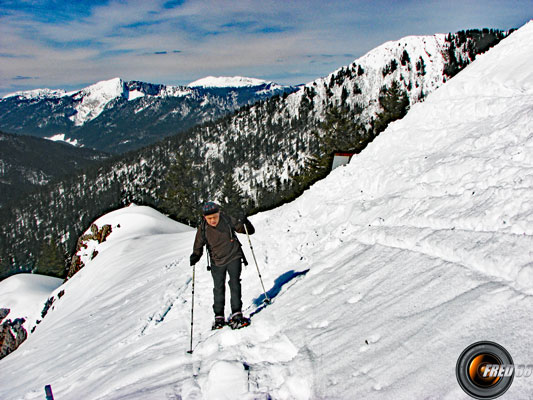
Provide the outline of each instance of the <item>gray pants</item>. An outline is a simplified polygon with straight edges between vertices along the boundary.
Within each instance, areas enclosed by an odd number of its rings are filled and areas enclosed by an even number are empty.
[[[241,282],[240,277],[242,265],[240,259],[237,259],[225,265],[221,266],[212,265],[211,272],[213,278],[214,286],[213,292],[214,296],[214,300],[213,309],[216,316],[224,317],[226,278],[226,272],[229,276],[229,284],[231,299],[231,306],[232,314],[242,311],[241,288]]]

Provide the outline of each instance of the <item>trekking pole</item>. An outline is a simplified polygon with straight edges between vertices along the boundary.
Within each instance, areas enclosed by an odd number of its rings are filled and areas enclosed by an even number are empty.
[[[253,248],[248,231],[247,226],[246,228],[246,223],[243,223],[248,240],[250,247],[254,260],[262,287],[265,297],[264,303],[265,301],[268,305],[271,301],[266,292],[265,287],[263,283],[262,277],[259,269],[255,254]]]
[[[190,345],[190,350],[187,351],[187,353],[192,354],[193,352],[193,336],[194,306],[194,300],[195,280],[195,265],[193,265],[192,282],[192,300],[191,305],[191,324]]]

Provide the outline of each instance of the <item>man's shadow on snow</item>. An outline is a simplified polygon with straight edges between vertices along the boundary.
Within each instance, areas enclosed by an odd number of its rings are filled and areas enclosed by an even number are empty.
[[[276,279],[272,288],[266,292],[266,298],[264,293],[259,296],[253,300],[253,304],[256,308],[250,315],[250,317],[258,313],[274,300],[281,291],[284,286],[296,278],[303,276],[310,270],[308,269],[301,271],[297,271],[291,270],[284,273],[277,278]],[[266,301],[268,296],[271,302]]]

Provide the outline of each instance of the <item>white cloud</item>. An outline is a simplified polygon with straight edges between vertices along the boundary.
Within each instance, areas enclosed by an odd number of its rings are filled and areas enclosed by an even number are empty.
[[[126,0],[92,7],[89,14],[54,23],[45,21],[26,12],[12,11],[1,17],[0,23],[2,72],[0,78],[0,94],[20,89],[22,84],[44,87],[70,87],[118,76],[128,79],[148,79],[162,83],[183,83],[200,78],[205,74],[220,75],[228,74],[251,75],[255,77],[290,76],[291,83],[302,83],[326,74],[353,60],[348,54],[359,56],[387,40],[393,40],[409,34],[425,34],[469,28],[469,22],[478,24],[484,20],[494,23],[494,9],[511,21],[518,14],[499,2],[483,6],[480,1],[463,3],[456,1],[446,7],[435,1],[382,2],[354,1],[325,2],[315,0],[303,2],[278,0],[261,2],[246,0],[234,2],[217,0],[190,1],[171,9],[164,8],[165,1]],[[33,76],[39,79],[24,82],[11,80],[17,76]],[[514,6],[528,4],[521,0]],[[322,54],[333,55],[326,58]]]

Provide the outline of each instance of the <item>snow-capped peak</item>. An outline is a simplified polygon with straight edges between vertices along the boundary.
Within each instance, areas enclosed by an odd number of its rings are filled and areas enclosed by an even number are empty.
[[[76,93],[79,96],[87,96],[107,98],[114,98],[120,96],[124,91],[124,85],[123,81],[119,78],[114,78],[112,79],[98,82],[83,89],[82,89]]]
[[[49,98],[57,98],[62,97],[66,95],[65,91],[61,89],[53,89],[43,88],[41,89],[37,89],[25,91],[20,91],[9,94],[3,97],[6,99],[12,97],[20,97],[28,100],[32,99]]]
[[[123,96],[125,90],[124,87],[124,82],[119,78],[113,78],[113,79],[99,82],[83,89],[73,95],[74,100],[81,100],[81,104],[77,107],[77,113],[70,118],[77,126],[79,126],[99,115],[104,109],[107,104],[114,99]]]
[[[193,87],[208,87],[212,88],[215,87],[219,88],[228,87],[251,87],[265,85],[271,83],[261,79],[244,77],[239,76],[229,77],[219,77],[209,76],[190,83],[186,86]]]

